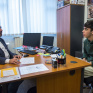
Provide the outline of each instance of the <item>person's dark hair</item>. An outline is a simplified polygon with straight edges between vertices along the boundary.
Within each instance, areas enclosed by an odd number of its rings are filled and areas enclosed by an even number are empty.
[[[93,31],[93,20],[91,20],[87,21],[84,25],[84,27],[92,29],[90,30]]]

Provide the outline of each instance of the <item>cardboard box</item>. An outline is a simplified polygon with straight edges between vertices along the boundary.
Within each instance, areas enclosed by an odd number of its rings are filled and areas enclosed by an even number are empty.
[[[84,5],[85,4],[85,0],[78,0],[78,4],[83,4]]]
[[[76,0],[70,0],[70,3],[73,4],[77,4],[79,2]]]
[[[64,5],[70,4],[70,0],[64,0]]]

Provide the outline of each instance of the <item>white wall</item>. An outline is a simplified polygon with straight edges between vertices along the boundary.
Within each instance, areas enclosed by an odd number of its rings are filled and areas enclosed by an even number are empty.
[[[16,51],[12,48],[16,47],[14,45],[14,36],[2,36],[2,38],[6,41],[4,42],[9,43],[8,47],[14,54],[15,52]]]

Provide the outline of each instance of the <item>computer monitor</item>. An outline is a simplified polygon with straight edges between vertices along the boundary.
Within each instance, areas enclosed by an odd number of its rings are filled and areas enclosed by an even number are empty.
[[[23,38],[23,45],[34,47],[37,47],[35,46],[40,47],[40,45],[41,33],[24,33]]]
[[[52,36],[43,36],[43,45],[53,46],[54,37]]]

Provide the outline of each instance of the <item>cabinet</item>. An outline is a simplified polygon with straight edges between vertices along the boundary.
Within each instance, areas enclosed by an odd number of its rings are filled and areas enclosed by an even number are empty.
[[[60,49],[65,49],[66,53],[71,55],[74,56],[75,56],[75,51],[81,51],[82,49],[82,37],[83,37],[82,33],[84,22],[84,7],[83,5],[75,4],[69,4],[71,5],[67,5],[57,10],[57,47],[60,47]]]

